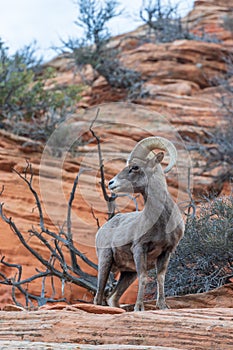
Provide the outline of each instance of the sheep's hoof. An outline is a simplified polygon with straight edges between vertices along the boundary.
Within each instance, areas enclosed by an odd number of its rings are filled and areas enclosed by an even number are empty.
[[[115,298],[111,297],[107,299],[107,305],[111,307],[115,307],[120,308],[120,305],[118,301],[117,301],[113,299]]]
[[[156,304],[156,307],[160,309],[160,310],[164,310],[169,309],[168,305],[166,304],[165,300],[159,300],[161,301],[158,300]]]
[[[96,296],[94,298],[94,304],[97,305],[107,305],[106,302],[107,301],[102,299],[104,298],[100,297],[97,293]]]
[[[135,304],[134,310],[135,312],[138,311],[144,311],[144,303],[143,302],[139,302]]]

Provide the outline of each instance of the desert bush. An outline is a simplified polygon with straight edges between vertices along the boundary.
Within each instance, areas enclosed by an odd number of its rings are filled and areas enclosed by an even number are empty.
[[[178,295],[192,293],[205,292],[220,286],[227,282],[230,276],[233,277],[233,196],[217,198],[212,201],[208,201],[200,207],[200,214],[196,217],[191,216],[187,218],[184,237],[178,247],[176,252],[171,259],[166,277],[166,291],[167,295]],[[148,285],[148,294],[156,289],[155,282],[151,281]],[[154,276],[155,271],[150,271],[150,277]]]
[[[139,13],[140,19],[148,26],[148,30],[149,38],[158,42],[164,43],[167,42],[171,42],[175,40],[187,38],[189,34],[187,28],[183,28],[179,14],[179,2],[172,2],[168,1],[165,5],[162,0],[143,0]]]
[[[122,10],[117,10],[119,3],[118,1],[114,1],[106,0],[102,3],[96,0],[91,0],[87,1],[79,0],[76,3],[79,9],[79,15],[76,24],[84,29],[84,34],[82,39],[70,39],[63,42],[65,51],[67,48],[75,62],[77,67],[82,67],[87,64],[91,65],[94,71],[94,81],[97,75],[95,72],[104,77],[110,86],[114,88],[122,88],[130,91],[133,89],[138,89],[138,86],[141,81],[141,74],[134,70],[124,67],[118,58],[119,50],[112,47],[109,43],[111,37],[107,27],[108,22],[113,18],[122,14]],[[94,82],[90,80],[90,85]]]
[[[195,40],[209,42],[221,42],[217,37],[210,35],[205,32],[204,28],[201,28],[198,34],[194,34],[190,31],[188,27],[188,23],[182,22],[180,14],[179,15],[181,1],[169,1],[165,2],[161,0],[143,0],[139,13],[140,19],[147,25],[148,29],[148,33],[144,40],[147,41],[154,41],[158,43],[163,43],[172,42],[176,40],[180,40],[184,39],[191,40]]]
[[[21,135],[29,136],[36,139],[47,139],[58,123],[64,120],[74,105],[80,98],[79,94],[81,90],[80,86],[73,86],[63,87],[56,85],[51,89],[46,88],[47,80],[54,78],[54,70],[50,68],[42,70],[41,61],[36,59],[34,45],[29,45],[18,51],[14,55],[9,55],[8,49],[1,40],[0,43],[0,118],[2,127]]]

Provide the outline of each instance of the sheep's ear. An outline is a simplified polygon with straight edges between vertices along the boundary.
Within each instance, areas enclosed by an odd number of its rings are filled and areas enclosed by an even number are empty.
[[[153,168],[159,163],[161,163],[164,157],[164,153],[162,152],[158,152],[160,153],[155,154],[153,158],[149,160],[149,161],[148,165],[152,168]]]
[[[156,158],[158,163],[161,163],[164,157],[164,152],[160,152],[156,154]]]

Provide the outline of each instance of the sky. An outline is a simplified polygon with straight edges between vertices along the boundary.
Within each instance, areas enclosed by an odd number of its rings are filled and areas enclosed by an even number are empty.
[[[66,40],[70,37],[74,38],[82,36],[81,29],[74,23],[77,17],[78,12],[77,5],[75,5],[75,0],[0,0],[0,37],[9,49],[11,54],[36,40],[37,54],[43,56],[44,61],[47,61],[58,55],[51,47],[62,47],[61,39]],[[143,0],[118,0],[121,4],[120,8],[124,8],[125,14],[112,20],[109,24],[109,28],[112,35],[122,34],[132,30],[141,24],[138,18],[139,9]],[[179,0],[182,14],[186,14],[193,6],[193,0]]]

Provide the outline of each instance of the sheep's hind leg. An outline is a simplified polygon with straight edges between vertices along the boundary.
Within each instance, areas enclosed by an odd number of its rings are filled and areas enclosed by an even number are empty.
[[[160,309],[168,309],[168,307],[165,300],[164,286],[165,278],[166,273],[170,258],[170,252],[166,251],[167,252],[163,252],[157,259],[157,299],[156,306]]]
[[[94,304],[99,305],[103,305],[103,301],[105,288],[109,275],[112,265],[113,258],[112,251],[111,249],[110,249],[103,248],[98,250],[98,274],[97,291],[96,295],[94,299]]]
[[[133,283],[137,276],[137,273],[135,272],[130,272],[122,271],[121,274],[116,286],[115,287],[107,300],[108,305],[112,307],[120,307],[119,302],[120,298],[129,286]]]

